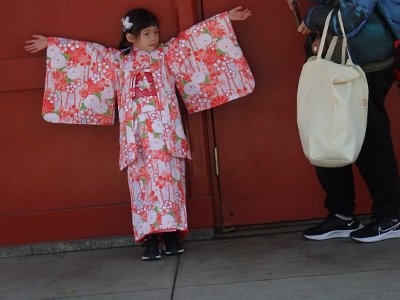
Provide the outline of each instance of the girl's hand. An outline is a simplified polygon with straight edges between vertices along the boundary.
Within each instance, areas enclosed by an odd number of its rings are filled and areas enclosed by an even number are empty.
[[[28,40],[24,43],[28,44],[24,47],[26,51],[33,53],[35,53],[46,48],[47,48],[48,42],[48,38],[44,36],[38,35],[31,35],[36,39],[30,40]]]
[[[230,10],[228,14],[229,18],[231,21],[235,21],[240,20],[240,21],[245,20],[252,15],[251,11],[248,9],[242,10],[242,7],[240,6]]]
[[[298,32],[303,34],[304,35],[309,34],[311,31],[305,24],[303,20],[302,23],[300,25],[297,30]]]

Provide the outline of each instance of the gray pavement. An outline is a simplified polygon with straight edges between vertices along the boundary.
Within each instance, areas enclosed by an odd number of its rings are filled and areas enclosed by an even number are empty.
[[[158,262],[141,262],[142,247],[126,247],[110,249],[70,252],[60,254],[42,255],[0,259],[0,299],[134,299],[318,299],[400,299],[400,285],[398,281],[400,277],[400,238],[371,244],[356,243],[350,239],[340,239],[316,242],[304,240],[299,231],[290,233],[266,234],[255,236],[185,242],[186,253],[179,257],[164,257]]]

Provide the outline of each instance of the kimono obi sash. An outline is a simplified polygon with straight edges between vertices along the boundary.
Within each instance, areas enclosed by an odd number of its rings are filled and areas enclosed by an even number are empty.
[[[180,118],[171,116],[170,105],[170,101],[161,101],[159,98],[162,92],[158,89],[154,77],[154,70],[149,66],[150,59],[142,59],[146,56],[136,56],[136,58],[131,66],[125,65],[126,72],[124,79],[122,101],[120,111],[120,167],[123,169],[135,160],[138,153],[144,151],[148,153],[151,152],[153,157],[161,159],[169,160],[171,156],[186,158],[190,158],[189,146],[184,133]]]
[[[141,71],[138,71],[136,75],[134,81],[136,82],[134,83],[135,89],[135,97],[138,98],[151,97],[155,97],[157,96],[157,92],[154,85],[154,80],[151,71],[151,69],[145,69]]]
[[[133,77],[133,86],[134,92],[131,96],[136,105],[136,112],[132,112],[135,114],[140,114],[145,112],[152,111],[156,109],[155,105],[158,103],[157,90],[156,90],[152,72],[150,68],[134,72]]]

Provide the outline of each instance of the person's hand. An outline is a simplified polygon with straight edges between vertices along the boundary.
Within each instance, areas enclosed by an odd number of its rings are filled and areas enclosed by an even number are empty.
[[[243,11],[241,6],[240,6],[230,10],[228,14],[229,18],[231,21],[235,21],[240,20],[240,21],[245,20],[252,15],[251,11],[248,9],[244,9]]]
[[[306,35],[310,33],[311,31],[305,24],[303,20],[302,22],[298,28],[297,30],[298,32],[304,34],[302,35]]]
[[[319,50],[321,40],[319,39],[321,38],[316,38],[312,44],[311,46],[311,50],[313,54],[317,54]]]
[[[33,35],[31,36],[35,38],[31,40],[28,40],[24,43],[28,44],[24,47],[26,51],[33,53],[35,53],[46,48],[47,48],[48,42],[48,38],[44,36],[38,35]]]

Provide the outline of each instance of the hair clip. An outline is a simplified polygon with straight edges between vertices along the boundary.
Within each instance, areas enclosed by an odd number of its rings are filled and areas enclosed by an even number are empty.
[[[121,19],[121,20],[123,27],[123,32],[125,32],[129,30],[133,27],[134,24],[131,21],[130,23],[130,18],[131,17],[127,16],[126,17]]]

